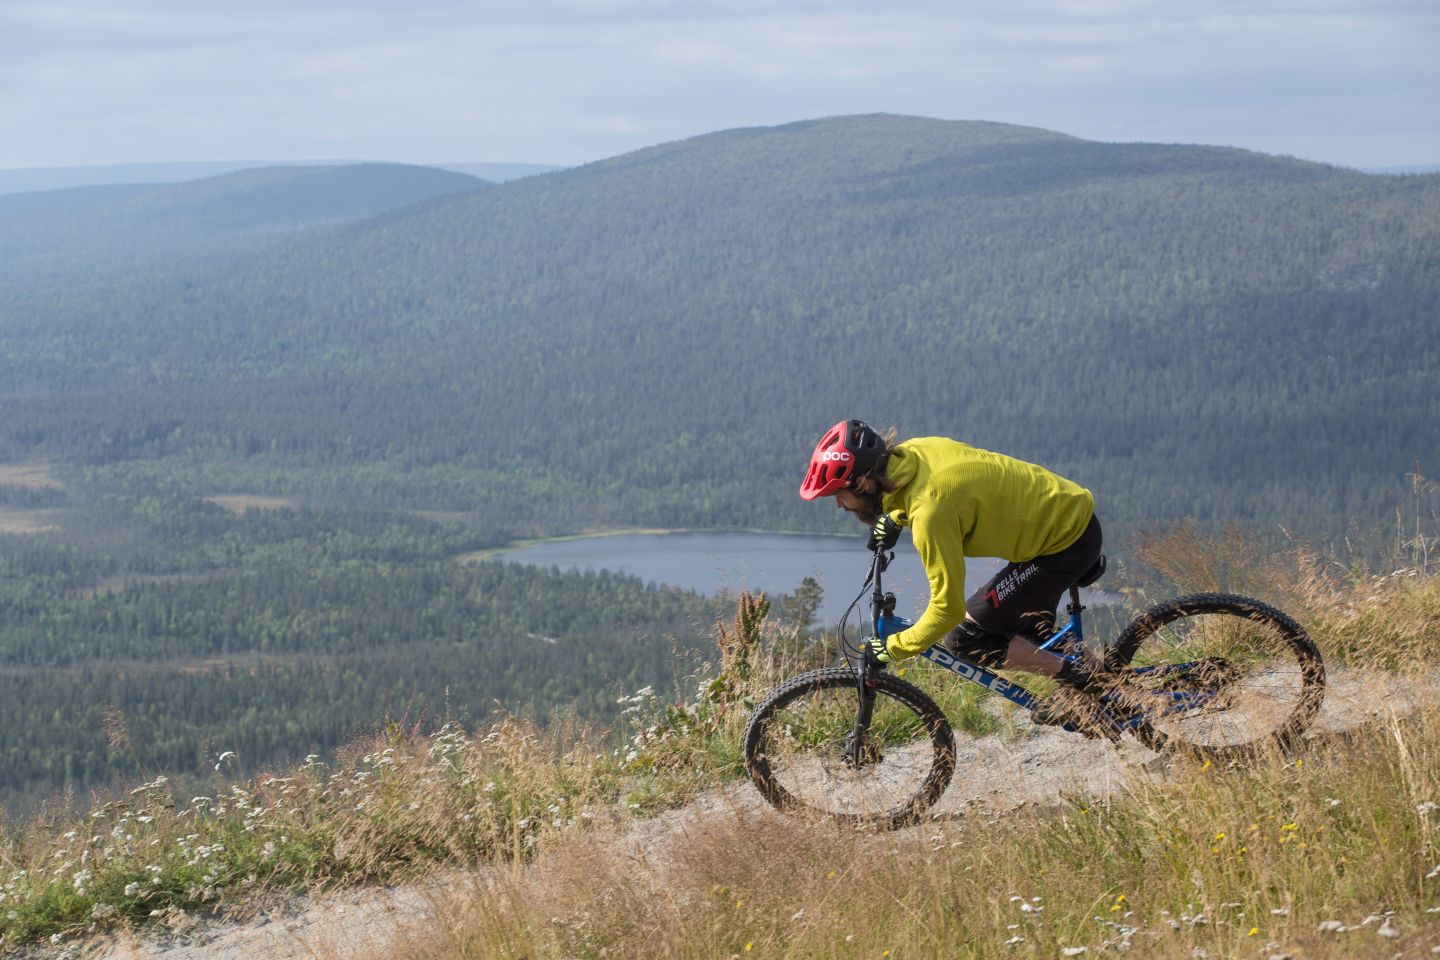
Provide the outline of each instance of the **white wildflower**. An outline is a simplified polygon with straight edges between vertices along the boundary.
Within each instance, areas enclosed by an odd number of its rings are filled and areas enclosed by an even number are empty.
[[[91,915],[93,919],[100,920],[107,919],[114,916],[117,911],[113,905],[106,903],[96,903],[92,908]]]

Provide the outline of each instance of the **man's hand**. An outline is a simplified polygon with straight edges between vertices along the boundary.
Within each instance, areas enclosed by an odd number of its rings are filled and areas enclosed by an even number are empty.
[[[865,643],[864,650],[867,663],[871,671],[881,671],[891,662],[891,656],[889,655],[885,638],[871,637]]]
[[[902,528],[888,515],[882,515],[870,532],[867,541],[867,549],[873,552],[878,549],[890,550],[897,544]]]

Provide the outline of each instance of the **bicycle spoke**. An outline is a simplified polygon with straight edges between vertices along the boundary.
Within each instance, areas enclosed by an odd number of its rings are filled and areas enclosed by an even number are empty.
[[[1117,669],[1132,671],[1126,690],[1149,720],[1157,744],[1184,745],[1217,754],[1272,739],[1286,744],[1312,720],[1323,692],[1323,668],[1309,641],[1288,617],[1258,602],[1225,595],[1202,595],[1159,605],[1138,619],[1116,643]]]
[[[937,707],[910,685],[889,676],[877,685],[873,718],[859,750],[851,745],[859,702],[853,674],[846,670],[824,670],[782,686],[758,707],[746,735],[747,765],[758,786],[776,805],[808,808],[820,814],[856,821],[896,824],[935,800],[954,767],[949,729]]]

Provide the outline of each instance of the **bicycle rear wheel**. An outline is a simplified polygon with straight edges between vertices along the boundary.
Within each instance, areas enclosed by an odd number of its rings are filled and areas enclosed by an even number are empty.
[[[1324,700],[1325,672],[1320,654],[1304,630],[1286,614],[1257,600],[1229,594],[1193,594],[1158,604],[1141,613],[1106,650],[1105,666],[1122,680],[1123,700],[1143,713],[1146,721],[1136,728],[1137,736],[1152,749],[1190,752],[1215,759],[1236,756],[1267,746],[1290,749],[1309,726]]]
[[[948,785],[955,766],[954,736],[943,712],[923,691],[885,672],[870,679],[877,698],[866,742],[859,751],[850,748],[859,700],[856,675],[849,667],[830,667],[801,674],[776,687],[754,710],[744,734],[744,762],[753,782],[770,803],[785,811],[808,811],[850,823],[895,828],[913,823],[938,799]]]

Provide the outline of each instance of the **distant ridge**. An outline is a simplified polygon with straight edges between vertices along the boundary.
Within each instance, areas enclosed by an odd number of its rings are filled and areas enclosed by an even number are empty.
[[[299,166],[246,169],[181,183],[94,186],[0,196],[0,256],[11,268],[0,283],[27,287],[77,278],[91,281],[141,269],[166,268],[208,257],[233,254],[306,229],[355,221],[443,195],[485,189],[490,184],[469,175],[432,168],[390,164],[364,164],[331,167]]]
[[[492,182],[499,183],[562,170],[567,168],[561,166],[525,163],[468,162],[466,163],[447,163],[433,164],[439,168],[464,173]]]
[[[1440,177],[1376,177],[1334,166],[1225,147],[1092,142],[1033,127],[876,114],[722,131],[408,207],[287,240],[259,253],[17,310],[0,334],[0,374],[33,391],[0,428],[0,449],[22,459],[41,436],[74,444],[54,457],[85,454],[90,433],[109,438],[103,456],[118,460],[159,450],[201,458],[257,449],[337,471],[379,462],[407,465],[365,488],[377,502],[501,515],[522,535],[616,526],[832,528],[838,523],[795,498],[796,471],[818,432],[844,414],[873,417],[913,435],[939,432],[1047,464],[1103,493],[1114,525],[1176,517],[1336,532],[1349,522],[1389,515],[1396,479],[1440,446],[1434,387],[1440,368],[1432,327],[1440,305]]]
[[[180,183],[243,170],[276,167],[325,167],[364,164],[372,161],[325,159],[318,160],[280,161],[276,160],[165,162],[84,166],[67,166],[0,169],[0,195],[118,184]],[[429,164],[423,165],[468,174],[494,183],[552,171],[564,168],[545,164],[468,162],[451,164]]]
[[[0,169],[0,195],[39,191],[49,191],[102,185],[176,183],[206,178],[236,171],[261,167],[296,166],[334,166],[348,162],[339,160],[277,161],[198,161],[66,166]]]
[[[1423,174],[1440,173],[1440,164],[1420,164],[1418,165],[1407,165],[1365,168],[1361,168],[1362,172],[1373,174],[1401,175],[1406,174]]]

